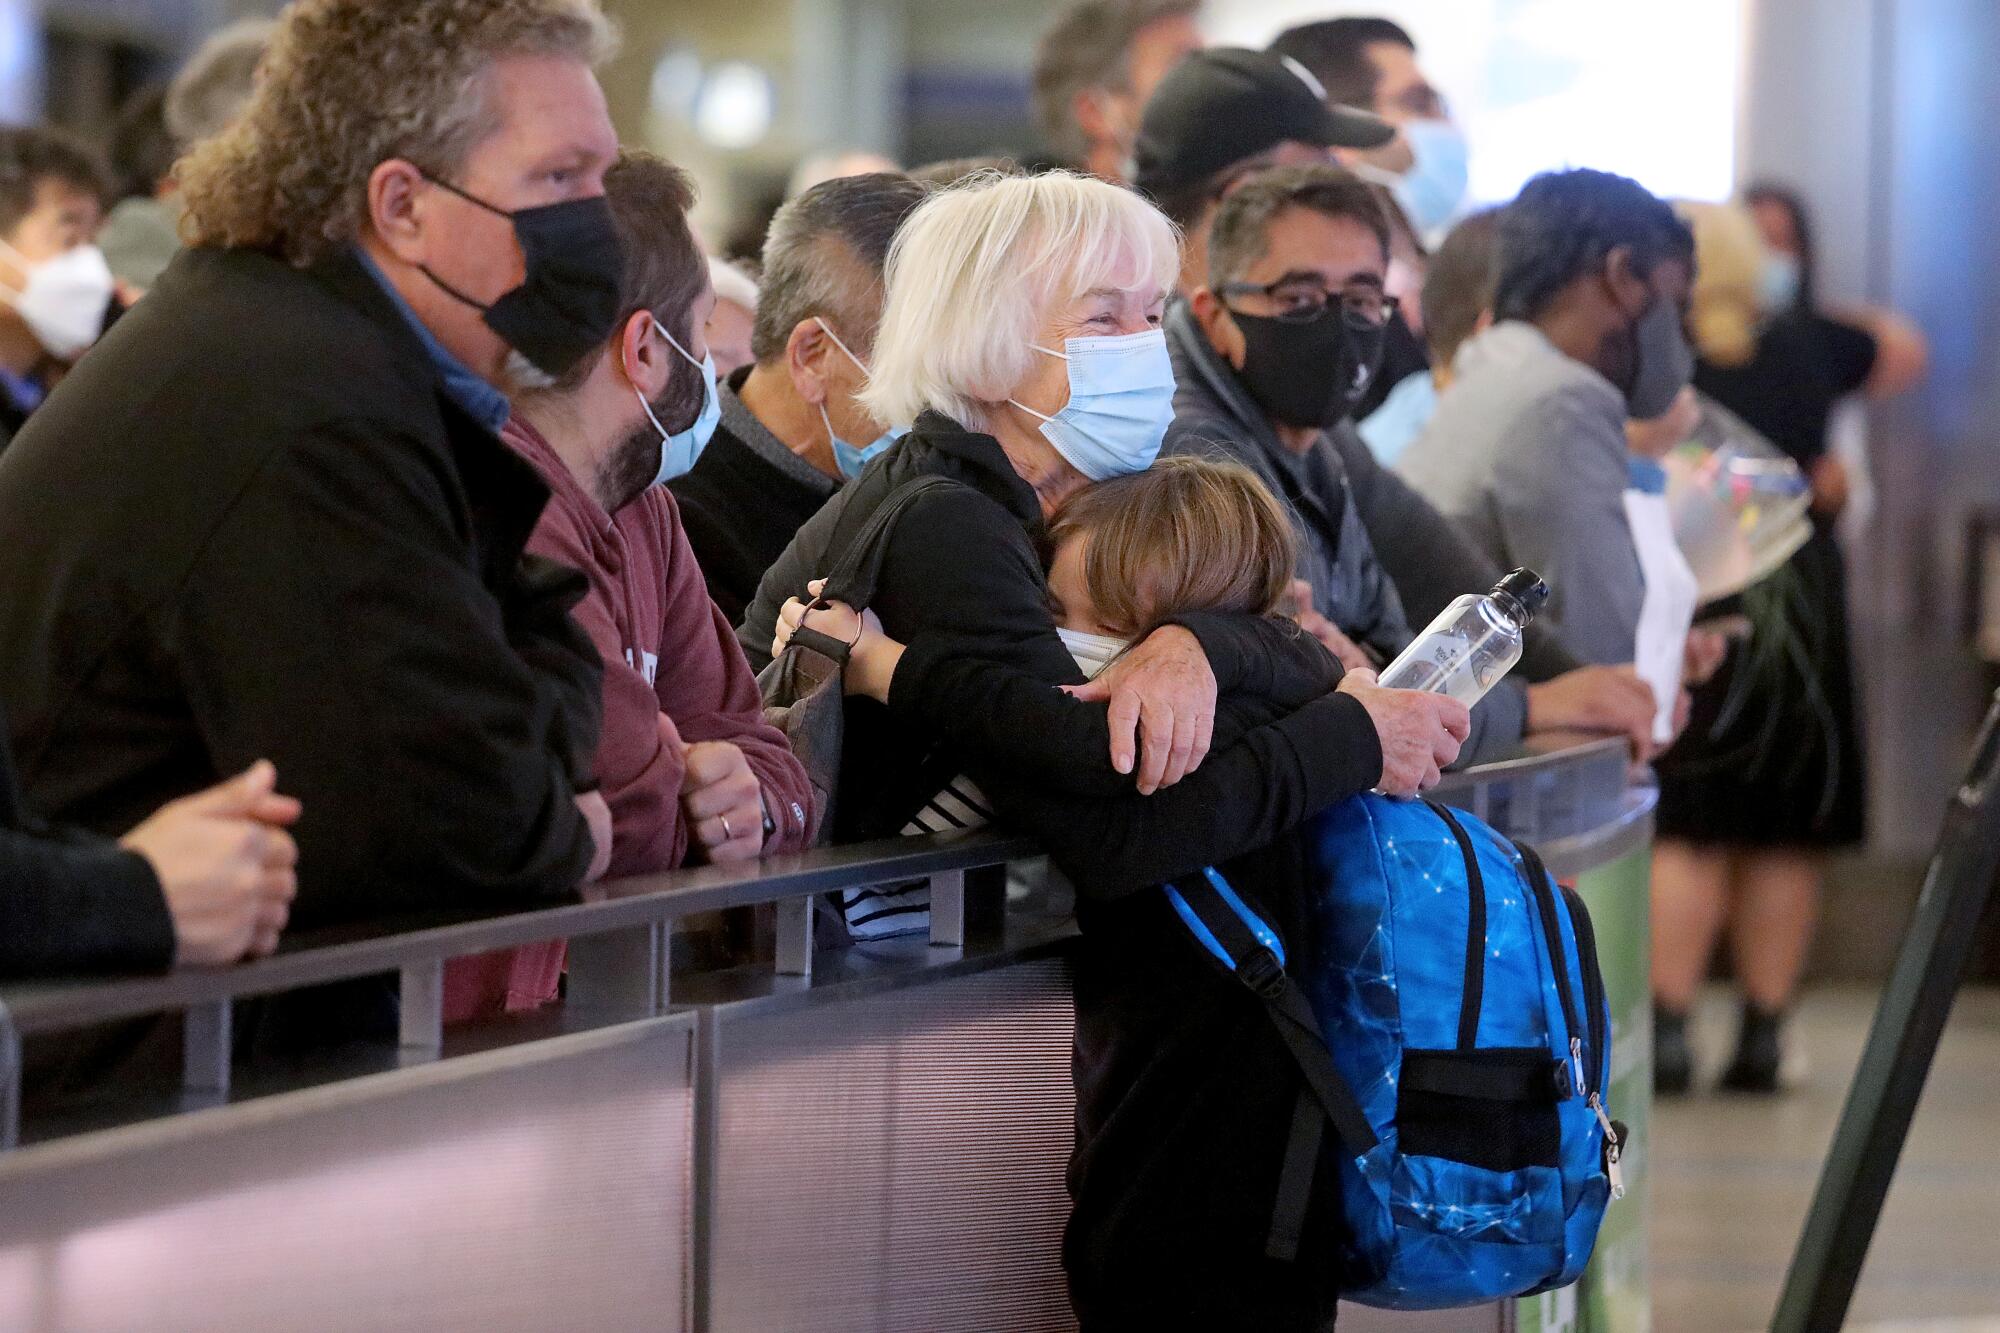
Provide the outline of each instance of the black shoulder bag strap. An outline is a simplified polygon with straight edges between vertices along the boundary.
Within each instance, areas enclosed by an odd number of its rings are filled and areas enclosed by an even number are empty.
[[[857,611],[866,609],[875,597],[890,534],[900,518],[922,497],[965,486],[960,482],[944,476],[922,475],[900,483],[869,513],[851,540],[843,548],[837,539],[830,547],[842,551],[827,575],[817,605],[839,600]],[[793,634],[791,642],[845,665],[849,646],[830,636],[802,625]]]
[[[1244,918],[1248,910],[1219,884],[1220,876],[1211,871],[1179,879],[1168,887],[1176,912],[1206,952],[1263,1002],[1267,1014],[1287,1046],[1306,1084],[1296,1100],[1265,1252],[1269,1257],[1286,1262],[1296,1259],[1325,1128],[1329,1120],[1346,1154],[1360,1157],[1379,1142],[1348,1083],[1334,1065],[1311,1004],[1274,949],[1276,935],[1261,921],[1262,934]]]

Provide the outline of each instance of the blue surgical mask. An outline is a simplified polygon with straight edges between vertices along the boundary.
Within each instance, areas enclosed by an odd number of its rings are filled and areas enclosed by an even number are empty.
[[[652,405],[634,384],[634,391],[647,417],[661,438],[661,465],[652,485],[662,485],[689,472],[715,433],[721,414],[713,356],[708,354],[698,361],[655,319],[651,319],[653,327],[674,350],[703,373],[704,403],[693,422],[680,432],[670,432],[662,425]]]
[[[908,432],[908,427],[887,428],[870,444],[858,447],[837,436],[832,427],[824,403],[819,408],[836,464],[842,476],[850,480],[858,477],[868,463]],[[848,357],[865,376],[871,373],[867,364],[854,354],[822,318],[815,317],[815,322],[840,351]]]
[[[1069,402],[1052,417],[1009,398],[1010,404],[1042,420],[1040,431],[1061,456],[1092,482],[1148,469],[1157,456],[1173,414],[1174,374],[1162,329],[1152,329],[1136,334],[1067,339],[1063,352],[1035,345],[1036,351],[1068,361]]]
[[[1467,192],[1469,181],[1469,146],[1463,133],[1453,122],[1439,118],[1408,121],[1400,130],[1413,155],[1413,165],[1391,185],[1392,191],[1419,233],[1428,236],[1445,227],[1457,214]]]
[[[1797,255],[1773,251],[1765,256],[1760,271],[1760,299],[1762,311],[1768,315],[1779,315],[1791,310],[1798,300],[1801,278],[1801,270]]]

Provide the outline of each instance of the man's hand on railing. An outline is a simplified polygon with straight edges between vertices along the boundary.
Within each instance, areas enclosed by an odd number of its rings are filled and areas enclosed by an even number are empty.
[[[1588,666],[1527,687],[1527,727],[1528,731],[1571,730],[1626,734],[1640,763],[1649,759],[1654,751],[1652,736],[1656,705],[1652,690],[1630,665]]]
[[[765,813],[761,785],[742,750],[728,741],[690,743],[683,752],[685,765],[681,797],[689,828],[692,858],[718,865],[757,859],[763,850]]]
[[[285,925],[296,890],[297,847],[286,828],[299,818],[300,803],[275,791],[276,773],[269,761],[259,761],[239,776],[203,792],[169,803],[121,839],[121,846],[145,858],[158,878],[175,928],[177,964],[211,966],[271,954]]]
[[[1111,762],[1119,773],[1131,773],[1138,764],[1138,790],[1145,795],[1177,783],[1201,765],[1211,746],[1217,699],[1217,682],[1196,636],[1184,628],[1170,624],[1157,630],[1085,685],[1063,688],[1075,697],[1086,702],[1110,701]]]

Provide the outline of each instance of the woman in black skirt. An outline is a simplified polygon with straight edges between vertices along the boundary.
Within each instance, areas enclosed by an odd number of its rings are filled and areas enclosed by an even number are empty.
[[[1824,315],[1812,301],[1810,232],[1795,198],[1764,189],[1750,194],[1753,211],[1692,207],[1701,275],[1692,323],[1700,359],[1693,383],[1796,461],[1813,485],[1813,537],[1784,568],[1709,613],[1740,613],[1752,627],[1713,679],[1695,693],[1689,728],[1662,761],[1654,908],[1655,1082],[1662,1092],[1686,1091],[1693,1073],[1685,1017],[1725,922],[1743,1007],[1737,1050],[1721,1081],[1730,1090],[1769,1093],[1779,1090],[1781,1023],[1798,983],[1817,920],[1824,855],[1860,843],[1865,835],[1866,773],[1849,639],[1845,563],[1833,530],[1850,488],[1845,467],[1827,448],[1828,418],[1841,397],[1901,392],[1922,372],[1922,339],[1900,319],[1874,311]]]

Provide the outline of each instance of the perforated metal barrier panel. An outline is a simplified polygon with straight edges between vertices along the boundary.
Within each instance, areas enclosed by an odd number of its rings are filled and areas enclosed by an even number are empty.
[[[716,1010],[715,1179],[703,1205],[713,1234],[711,1329],[718,1333],[803,1329],[930,1333],[977,1329],[1023,1333],[1074,1328],[1059,1262],[1059,1242],[1068,1207],[1062,1175],[1073,1142],[1072,1011],[1065,964],[1044,960],[819,1006],[776,1010],[741,1004]]]
[[[0,1159],[0,1328],[27,1333],[149,1330],[424,1330],[679,1329],[687,1327],[690,1204],[692,1019],[675,1015],[24,1149]]]

